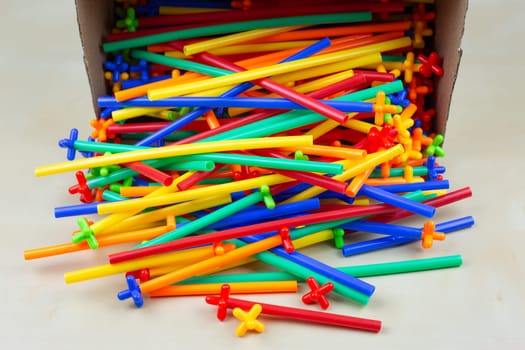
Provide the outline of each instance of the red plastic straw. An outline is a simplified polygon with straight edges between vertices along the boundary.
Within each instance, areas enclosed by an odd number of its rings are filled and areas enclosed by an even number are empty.
[[[130,163],[126,163],[125,166],[129,168],[134,170],[140,174],[148,178],[165,186],[170,186],[173,182],[173,178],[171,175],[150,166],[142,162],[134,162]]]
[[[330,313],[290,307],[238,299],[234,298],[227,298],[226,303],[227,307],[231,309],[238,307],[245,310],[249,310],[254,304],[260,304],[262,307],[262,313],[266,315],[270,315],[283,317],[291,319],[335,326],[356,329],[373,332],[380,332],[382,323],[378,320],[368,319]],[[220,296],[207,296],[205,299],[208,304],[213,305],[218,305],[221,300]]]

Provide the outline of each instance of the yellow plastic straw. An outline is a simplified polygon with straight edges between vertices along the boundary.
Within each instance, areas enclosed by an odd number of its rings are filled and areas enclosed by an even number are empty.
[[[176,96],[181,96],[185,94],[211,89],[227,85],[237,84],[279,74],[305,69],[316,66],[350,59],[369,54],[393,50],[411,45],[411,40],[408,36],[403,38],[397,39],[337,52],[303,59],[291,62],[263,67],[197,82],[182,84],[175,86],[153,90],[148,92],[148,97],[152,100],[156,100]]]
[[[178,216],[220,205],[226,204],[231,202],[231,197],[227,195],[225,196],[221,196],[207,197],[190,201],[143,213],[132,216],[118,223],[104,231],[104,234],[108,234],[121,231],[126,230],[132,227],[136,227],[140,225],[156,222],[164,219],[169,216]]]
[[[108,229],[118,224],[123,220],[128,218],[134,215],[138,212],[144,208],[135,208],[129,211],[115,214],[107,216],[96,222],[89,226],[90,227],[94,235],[98,235]],[[155,197],[173,192],[178,191],[177,185],[184,180],[190,176],[194,172],[188,172],[183,175],[176,178],[170,186],[162,187],[157,188],[155,191],[146,196],[146,198],[155,198]]]
[[[285,50],[293,48],[309,46],[317,41],[311,40],[306,40],[304,41],[289,41],[266,43],[254,44],[234,45],[216,48],[208,51],[208,52],[218,56],[227,55],[232,55],[246,53],[264,52]],[[167,56],[171,56],[171,51],[166,53]]]
[[[367,169],[372,168],[382,163],[390,160],[398,156],[404,152],[403,146],[399,144],[389,149],[367,155],[366,158],[350,168],[344,171],[343,174],[334,176],[333,179],[340,181],[346,181],[366,171]],[[314,186],[296,195],[281,203],[290,203],[311,198],[327,190],[318,186]]]
[[[252,179],[242,180],[229,183],[221,184],[199,188],[191,189],[183,191],[150,198],[141,198],[101,204],[98,207],[98,214],[104,214],[132,210],[135,208],[146,208],[156,206],[171,204],[184,201],[215,196],[226,195],[238,191],[242,191],[259,187],[265,184],[269,186],[282,183],[293,181],[293,179],[280,175],[269,175]]]
[[[167,264],[184,263],[190,264],[214,256],[214,247],[210,246],[195,248],[142,258],[115,264],[107,264],[64,273],[64,278],[66,283],[74,283],[96,278],[104,277],[120,273],[128,272],[150,267],[163,265]],[[235,248],[234,244],[229,243],[222,246],[229,252]]]
[[[289,292],[293,293],[297,292],[298,286],[297,281],[271,281],[267,282],[233,282],[229,283],[231,294],[247,294],[270,293],[274,293]],[[208,283],[206,284],[189,284],[170,286],[156,290],[150,293],[149,297],[165,297],[182,296],[203,295],[220,294],[223,283]]]
[[[294,30],[304,27],[305,26],[286,26],[284,27],[279,27],[263,29],[256,29],[223,36],[220,37],[202,41],[184,46],[184,54],[188,56],[220,47],[223,47],[240,43],[277,34]]]
[[[311,136],[289,136],[285,137],[273,137],[207,142],[181,145],[167,146],[160,148],[153,148],[103,156],[89,158],[76,160],[44,166],[37,167],[35,170],[35,176],[45,176],[64,172],[124,163],[170,157],[203,153],[220,152],[237,150],[241,149],[245,150],[254,149],[282,147],[293,147],[308,146],[312,145],[313,141]]]
[[[218,255],[213,257],[182,268],[159,277],[152,279],[141,284],[141,291],[144,293],[148,293],[161,288],[200,274],[202,274],[225,265],[241,260],[245,258],[280,245],[282,241],[280,236],[276,235],[257,242],[249,244],[245,246],[226,253],[222,255]]]
[[[152,114],[168,110],[170,108],[162,107],[134,107],[130,108],[125,108],[113,111],[112,113],[112,117],[114,121],[121,121],[134,118],[139,117],[150,114]]]
[[[346,147],[337,147],[318,145],[313,145],[315,146],[301,147],[296,149],[290,148],[280,148],[280,150],[290,152],[294,152],[295,150],[303,152],[303,154],[323,156],[334,158],[345,159],[363,159],[366,155],[366,150],[357,149]]]

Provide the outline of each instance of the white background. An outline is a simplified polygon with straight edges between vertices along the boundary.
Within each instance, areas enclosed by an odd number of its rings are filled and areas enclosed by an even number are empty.
[[[305,252],[337,266],[457,254],[463,255],[464,264],[461,268],[419,273],[367,278],[377,289],[368,306],[360,307],[336,298],[329,311],[383,320],[383,330],[378,334],[265,319],[267,329],[264,334],[236,338],[234,331],[237,321],[232,318],[221,324],[215,318],[215,309],[205,304],[202,297],[147,300],[144,308],[137,310],[128,302],[118,302],[114,294],[125,286],[121,276],[71,285],[63,283],[63,272],[103,263],[109,250],[77,253],[66,256],[27,262],[23,260],[23,250],[67,241],[75,225],[73,219],[53,219],[53,207],[75,203],[66,191],[73,179],[72,173],[35,179],[32,172],[36,166],[63,161],[66,153],[56,146],[57,140],[66,136],[72,127],[78,127],[84,139],[89,131],[88,120],[93,118],[75,16],[73,1],[1,1],[0,41],[0,85],[2,90],[0,108],[1,151],[0,230],[0,340],[2,349],[54,348],[59,349],[153,348],[158,347],[179,349],[202,348],[238,349],[257,348],[445,349],[525,349],[525,252],[525,199],[523,185],[525,158],[523,151],[525,125],[523,97],[525,50],[523,46],[525,4],[522,0],[494,1],[471,1],[463,41],[464,55],[452,105],[446,140],[447,157],[442,160],[453,188],[472,186],[474,198],[438,210],[437,222],[472,214],[476,220],[475,227],[450,235],[445,242],[437,242],[432,250],[424,251],[416,244],[345,259],[327,244],[311,248]],[[301,306],[298,295],[268,295],[252,299],[280,304]],[[422,220],[411,220],[407,224],[420,225]]]

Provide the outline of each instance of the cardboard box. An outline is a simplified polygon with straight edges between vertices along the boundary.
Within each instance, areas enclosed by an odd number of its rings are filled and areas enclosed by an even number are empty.
[[[469,0],[435,0],[437,12],[435,31],[435,49],[444,59],[443,66],[446,74],[438,80],[436,91],[434,95],[437,113],[436,120],[436,130],[441,133],[445,133],[454,86],[457,76],[462,53],[461,46],[461,40],[463,35],[465,19]],[[104,39],[113,26],[113,0],[76,0],[77,16],[81,41],[84,53],[84,61],[90,85],[94,109],[98,113],[98,108],[96,102],[97,97],[107,94],[102,68],[105,56],[101,48]]]

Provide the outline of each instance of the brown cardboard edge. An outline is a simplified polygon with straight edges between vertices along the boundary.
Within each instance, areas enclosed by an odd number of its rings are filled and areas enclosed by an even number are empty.
[[[455,83],[457,79],[462,55],[461,43],[464,32],[466,14],[468,9],[468,0],[437,0],[436,3],[435,49],[443,58],[443,67],[446,74],[437,81],[434,104],[436,108],[436,130],[438,133],[445,134],[450,111]]]
[[[97,103],[98,96],[102,96],[107,94],[107,88],[103,72],[103,63],[105,59],[105,54],[103,53],[101,45],[112,25],[113,15],[113,7],[111,1],[101,0],[75,0],[77,16],[77,20],[83,53],[84,63],[91,91],[91,96],[94,112],[98,116],[99,110]]]

